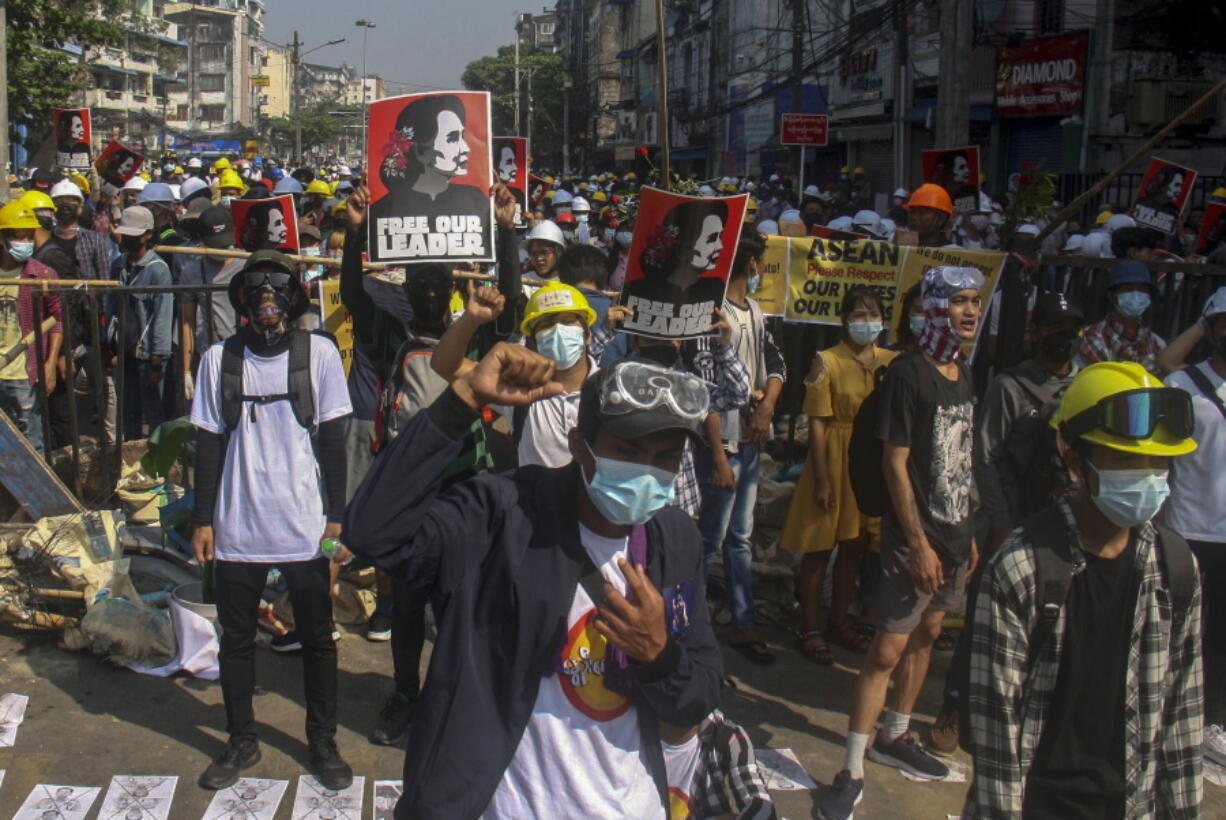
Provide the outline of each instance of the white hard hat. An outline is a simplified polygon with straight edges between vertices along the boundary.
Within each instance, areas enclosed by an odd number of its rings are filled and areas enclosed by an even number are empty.
[[[176,202],[180,201],[181,185],[177,183],[168,183],[168,187],[169,187]]]
[[[1087,235],[1084,240],[1081,248],[1083,253],[1090,257],[1101,257],[1104,246],[1109,247],[1109,236],[1104,232],[1095,231]]]
[[[572,210],[578,212],[586,212],[591,211],[591,206],[587,199],[583,197],[574,197],[571,203]],[[557,199],[555,194],[555,204]]]
[[[804,222],[799,210],[791,208],[781,213],[778,220],[780,222],[795,222],[797,223]]]
[[[851,231],[854,226],[852,217],[846,216],[840,216],[830,221],[827,226],[832,230],[847,231]]]
[[[202,168],[202,162],[199,157],[191,157],[188,161],[186,167],[191,168]]]
[[[777,174],[772,174],[769,181],[773,183],[780,180],[780,176]]]
[[[909,199],[911,193],[905,188],[900,187],[894,191],[892,196],[895,198]]]
[[[122,190],[142,191],[147,186],[148,182],[140,176],[134,175],[123,186]]]
[[[875,236],[879,236],[881,232],[881,220],[878,214],[871,210],[865,209],[857,212],[852,219],[853,225]]]
[[[814,184],[810,184],[803,190],[803,195],[807,197],[818,197],[820,193],[818,186]]]
[[[180,185],[179,192],[179,199],[182,201],[201,190],[209,187],[207,182],[198,177],[189,177]]]
[[[1206,318],[1221,314],[1226,313],[1226,286],[1221,286],[1213,293],[1206,303],[1205,307],[1202,314]]]
[[[346,176],[351,176],[352,172],[348,165],[342,165],[339,169],[338,174]]]
[[[883,217],[880,220],[880,230],[881,236],[884,240],[893,242],[897,228],[896,223],[891,219]]]
[[[1106,231],[1110,233],[1121,228],[1130,227],[1136,227],[1136,222],[1132,217],[1126,214],[1114,214],[1109,218],[1105,224]]]
[[[70,180],[64,178],[51,187],[49,194],[53,200],[62,197],[70,196],[82,201],[85,201],[82,192],[78,186]]]
[[[747,181],[744,183],[744,187],[747,192],[753,192],[756,187],[754,181]]]
[[[574,198],[572,194],[565,190],[559,189],[553,198],[552,203],[555,208],[559,205],[570,205]]]
[[[762,220],[756,223],[756,228],[760,233],[770,235],[779,235],[779,229],[776,221],[767,219],[768,220]]]
[[[1023,223],[1016,226],[1015,233],[1020,235],[1039,236],[1040,230],[1037,225],[1030,223]]]
[[[535,225],[528,234],[526,238],[528,242],[535,240],[540,240],[554,243],[561,247],[565,247],[565,240],[562,232],[558,225],[550,220],[543,220]]]
[[[716,196],[716,191],[709,185],[705,184],[699,187],[698,195],[704,197],[712,197]]]
[[[1062,252],[1069,252],[1082,250],[1086,240],[1085,235],[1075,233],[1068,236],[1062,248]]]

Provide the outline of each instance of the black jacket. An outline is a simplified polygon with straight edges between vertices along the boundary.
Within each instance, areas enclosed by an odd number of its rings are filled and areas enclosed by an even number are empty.
[[[440,491],[440,478],[459,452],[464,435],[477,414],[448,389],[426,412],[417,415],[394,441],[380,453],[349,506],[345,524],[347,546],[402,581],[430,594],[440,629],[406,755],[403,795],[396,809],[396,818],[476,818],[484,811],[512,759],[533,709],[543,676],[552,673],[554,658],[566,635],[567,615],[579,581],[582,556],[574,498],[583,481],[576,464],[552,470],[534,465],[499,474],[482,475]],[[695,598],[688,633],[650,664],[635,667],[637,682],[635,696],[645,752],[666,805],[663,759],[656,731],[659,719],[678,726],[696,725],[718,705],[722,675],[720,657],[705,604],[701,540],[695,524],[680,510],[671,507],[662,510],[647,524],[649,576],[659,589],[691,582]]]

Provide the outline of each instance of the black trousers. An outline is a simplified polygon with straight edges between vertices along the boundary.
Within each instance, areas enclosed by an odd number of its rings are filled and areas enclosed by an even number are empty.
[[[1199,564],[1202,587],[1202,647],[1205,719],[1206,724],[1226,725],[1226,543],[1215,542],[1189,541],[1190,546]]]
[[[391,644],[396,692],[412,700],[417,700],[421,686],[419,669],[425,636],[425,610],[427,599],[425,593],[414,590],[402,582],[393,581],[393,604]]]
[[[220,674],[227,719],[227,730],[231,737],[257,738],[252,700],[255,681],[254,651],[259,605],[269,569],[277,566],[287,582],[294,615],[296,633],[303,646],[302,654],[306,705],[306,736],[308,741],[334,737],[337,724],[337,653],[333,635],[328,559],[320,557],[315,560],[274,564],[216,561],[216,603],[221,630],[219,658]]]

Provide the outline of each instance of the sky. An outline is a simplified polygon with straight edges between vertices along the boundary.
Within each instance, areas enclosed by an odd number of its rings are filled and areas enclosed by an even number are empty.
[[[494,54],[498,46],[513,43],[515,11],[539,12],[544,0],[343,0],[265,0],[265,38],[280,44],[289,44],[297,28],[304,53],[330,40],[346,37],[347,42],[317,50],[304,60],[332,66],[347,62],[361,71],[363,29],[353,24],[364,17],[377,25],[367,33],[366,65],[368,73],[381,75],[388,84],[386,94],[462,88],[460,79],[466,65],[477,58]]]

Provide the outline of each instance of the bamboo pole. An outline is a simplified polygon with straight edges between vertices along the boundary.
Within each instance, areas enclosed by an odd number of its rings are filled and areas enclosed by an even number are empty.
[[[25,352],[34,341],[34,332],[32,331],[23,336],[20,340],[7,350],[0,354],[0,368],[6,367],[10,363],[18,356]],[[57,322],[53,316],[49,316],[42,322],[42,333],[49,333]]]

